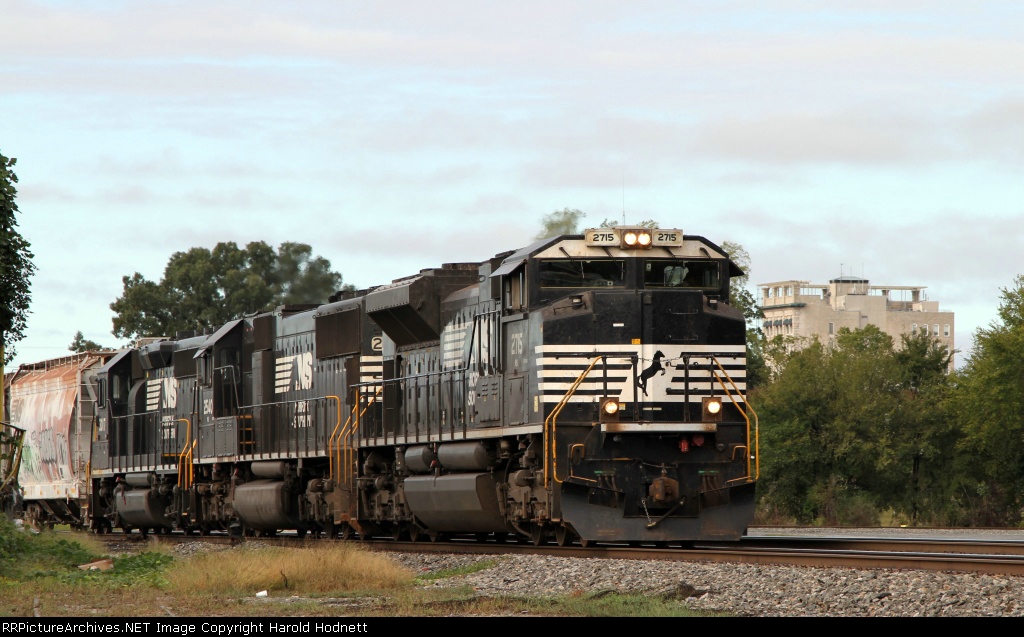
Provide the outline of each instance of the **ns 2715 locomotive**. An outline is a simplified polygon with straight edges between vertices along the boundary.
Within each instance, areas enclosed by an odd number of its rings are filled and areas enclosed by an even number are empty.
[[[235,320],[205,334],[184,334],[91,358],[89,372],[75,381],[90,395],[88,442],[75,448],[89,458],[67,471],[79,472],[78,507],[35,507],[38,516],[67,515],[97,531],[271,534],[286,530],[335,537],[441,538],[458,535],[539,543],[678,543],[740,539],[753,517],[758,460],[756,416],[745,400],[745,323],[741,310],[728,305],[730,278],[743,274],[722,249],[705,238],[670,229],[611,227],[542,240],[480,262],[448,263],[366,290],[339,293],[320,306],[287,306]]]

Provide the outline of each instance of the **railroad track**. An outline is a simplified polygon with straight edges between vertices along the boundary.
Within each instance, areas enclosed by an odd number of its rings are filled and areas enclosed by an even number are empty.
[[[738,563],[826,568],[843,567],[866,569],[900,569],[1012,575],[1024,575],[1024,541],[1017,539],[857,537],[787,535],[778,536],[748,537],[737,543],[697,543],[683,549],[648,546],[602,545],[588,547],[544,545],[537,546],[530,543],[501,543],[469,537],[433,542],[417,542],[376,539],[348,540],[368,550],[419,553],[534,554],[560,557]],[[251,538],[233,538],[226,535],[194,536],[163,534],[144,537],[136,533],[127,537],[116,534],[97,536],[117,551],[141,550],[148,542],[168,543],[203,542],[234,545],[249,542],[281,546],[302,547],[344,540],[302,539],[287,535]]]

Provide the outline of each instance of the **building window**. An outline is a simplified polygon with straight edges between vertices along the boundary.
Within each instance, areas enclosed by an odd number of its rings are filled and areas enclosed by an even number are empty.
[[[833,336],[834,332],[834,322],[829,322],[828,327],[828,334]]]
[[[933,324],[932,329],[932,333],[934,336],[938,336],[939,332],[939,325],[937,324]]]
[[[943,334],[945,337],[949,337],[950,333],[950,328],[949,324],[945,324],[944,327]]]
[[[926,336],[928,335],[929,331],[928,324],[924,324],[920,327],[922,327],[922,334]]]
[[[911,327],[911,335],[916,335],[917,333],[918,325],[914,322]]]

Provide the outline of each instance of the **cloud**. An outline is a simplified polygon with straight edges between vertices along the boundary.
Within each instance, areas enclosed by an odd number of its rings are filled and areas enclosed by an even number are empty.
[[[754,280],[826,277],[860,267],[873,281],[919,284],[975,324],[995,313],[999,286],[1010,282],[1015,261],[992,257],[1022,252],[1012,228],[1023,220],[1019,169],[1024,151],[1024,8],[1009,2],[906,1],[847,3],[834,0],[665,4],[562,1],[495,4],[455,0],[442,6],[400,0],[378,5],[312,1],[287,6],[262,0],[243,3],[78,3],[12,0],[4,4],[4,36],[0,41],[0,105],[9,123],[2,150],[18,157],[20,220],[45,272],[62,272],[64,290],[40,276],[31,338],[51,320],[78,323],[58,330],[64,346],[76,329],[109,329],[108,304],[120,292],[120,276],[137,270],[156,280],[173,251],[225,241],[308,242],[353,284],[370,286],[449,261],[482,259],[529,243],[545,213],[565,207],[584,209],[587,223],[654,218],[717,241],[737,240],[752,253]],[[100,328],[66,312],[69,298],[78,312],[92,306]]]

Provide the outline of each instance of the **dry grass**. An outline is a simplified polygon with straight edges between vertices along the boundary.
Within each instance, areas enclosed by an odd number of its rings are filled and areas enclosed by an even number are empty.
[[[694,615],[677,601],[642,595],[573,595],[562,599],[497,597],[480,599],[469,585],[423,589],[423,581],[465,574],[494,565],[485,561],[470,567],[432,573],[424,579],[382,556],[352,543],[314,543],[295,550],[247,543],[237,547],[207,547],[207,551],[189,556],[177,555],[174,547],[153,538],[137,551],[114,556],[114,569],[99,571],[82,570],[77,567],[102,555],[104,544],[84,533],[68,539],[49,532],[33,536],[4,527],[0,520],[0,617],[446,617],[453,616],[674,617]],[[264,589],[268,594],[262,598],[255,595]]]
[[[305,595],[317,596],[350,594],[362,591],[394,591],[412,588],[414,577],[411,572],[385,558],[345,544],[297,549],[240,547],[234,550],[200,554],[175,562],[166,574],[170,592],[179,595],[251,595],[266,590],[268,594]]]

